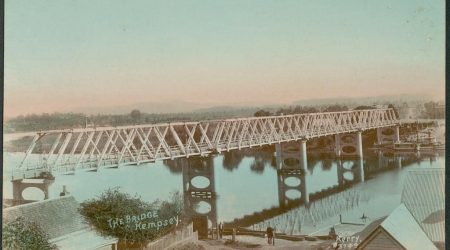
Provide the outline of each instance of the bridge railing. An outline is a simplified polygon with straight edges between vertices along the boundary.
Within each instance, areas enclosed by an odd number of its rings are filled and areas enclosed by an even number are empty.
[[[392,109],[372,109],[340,112],[316,113],[276,116],[242,118],[193,122],[183,122],[156,124],[110,127],[86,128],[63,130],[40,131],[36,133],[19,168],[21,170],[29,169],[30,164],[35,169],[51,171],[59,170],[70,171],[80,168],[94,168],[151,162],[157,160],[170,159],[200,155],[207,155],[211,153],[305,139],[390,126],[400,123]],[[45,159],[45,165],[36,163],[25,164],[30,154],[43,154]]]

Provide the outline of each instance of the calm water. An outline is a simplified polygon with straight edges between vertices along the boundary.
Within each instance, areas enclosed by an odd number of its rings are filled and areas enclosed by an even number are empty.
[[[245,152],[239,151],[226,153],[205,159],[214,169],[215,192],[217,193],[217,216],[219,221],[229,221],[267,209],[280,206],[277,173],[274,162],[273,151],[264,151],[250,150]],[[95,197],[107,188],[114,187],[120,187],[122,191],[132,194],[137,194],[147,201],[153,201],[157,199],[167,199],[173,191],[183,192],[183,172],[180,164],[174,161],[144,164],[139,166],[126,166],[118,168],[102,169],[97,172],[78,171],[75,175],[57,175],[55,181],[50,188],[50,197],[57,197],[62,190],[64,184],[70,193],[80,202]],[[385,153],[381,155],[374,152],[364,152],[364,179],[356,182],[348,190],[354,189],[366,194],[366,202],[357,205],[364,213],[376,216],[387,214],[399,204],[403,184],[403,180],[409,169],[416,168],[445,167],[443,154],[407,154],[400,157]],[[338,162],[332,155],[308,153],[308,172],[307,191],[311,194],[327,188],[339,185],[338,170]],[[4,153],[4,198],[12,198],[12,188],[8,175],[9,169],[20,161],[22,154]],[[43,194],[39,191],[28,188],[23,194],[25,199],[43,199]]]

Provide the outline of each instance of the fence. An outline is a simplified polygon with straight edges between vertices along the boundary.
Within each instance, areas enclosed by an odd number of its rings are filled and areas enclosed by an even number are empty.
[[[157,250],[166,249],[170,247],[173,247],[179,244],[190,241],[194,240],[198,240],[198,234],[197,232],[193,232],[193,227],[192,223],[187,226],[173,232],[172,232],[157,240],[148,244],[144,249],[145,250]]]

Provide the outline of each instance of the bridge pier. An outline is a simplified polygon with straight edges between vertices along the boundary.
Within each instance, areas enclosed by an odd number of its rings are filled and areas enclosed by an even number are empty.
[[[339,134],[335,135],[335,148],[336,156],[338,159],[337,165],[338,185],[342,185],[346,183],[353,182],[365,182],[362,140],[362,131],[357,131],[356,133],[350,134]]]
[[[398,125],[393,127],[377,128],[377,143],[380,145],[384,144],[389,143],[395,142],[396,143],[400,142],[400,125],[399,127]]]
[[[335,137],[335,149],[336,157],[352,157],[363,158],[362,139],[362,133],[363,132],[359,131],[354,134],[336,134]]]
[[[301,140],[300,147],[302,164],[299,166],[303,169],[303,173],[302,184],[303,182],[302,189],[302,193],[305,204],[309,204],[309,195],[307,187],[307,175],[309,174],[307,170],[307,155],[306,140]]]
[[[400,142],[400,126],[395,126],[394,140],[396,143]]]
[[[292,143],[277,144],[276,147],[277,175],[279,200],[280,207],[284,207],[292,203],[301,201],[309,205],[309,197],[307,179],[308,181],[307,160],[307,155],[306,140],[303,140],[299,143]]]
[[[336,134],[335,137],[335,151],[336,157],[340,157],[341,155],[340,139],[340,135],[338,134]]]
[[[356,154],[358,158],[363,158],[362,141],[362,132],[360,131],[359,130],[356,134]]]
[[[281,143],[279,143],[275,145],[276,160],[277,166],[277,170],[281,169],[282,167],[282,148]]]
[[[183,180],[184,202],[185,210],[192,219],[194,224],[194,230],[199,230],[199,237],[207,237],[207,233],[208,227],[217,228],[218,221],[217,220],[217,202],[215,188],[215,181],[213,161],[213,157],[208,157],[204,158],[200,157],[191,157],[187,159],[179,159],[182,165],[183,173]],[[207,185],[200,186],[196,186],[193,184],[193,180],[198,177],[209,182]],[[202,207],[198,207],[202,203],[210,208],[202,211],[198,211]]]
[[[54,177],[49,177],[40,178],[32,179],[22,179],[14,180],[12,181],[13,187],[13,206],[19,205],[31,202],[36,200],[28,200],[24,199],[23,195],[23,191],[28,188],[32,187],[40,189],[44,194],[44,199],[49,199],[49,187],[53,182],[54,184]]]

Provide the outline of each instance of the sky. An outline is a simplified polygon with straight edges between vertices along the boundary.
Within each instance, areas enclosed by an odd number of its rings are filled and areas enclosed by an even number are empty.
[[[355,97],[402,94],[427,94],[443,100],[445,87],[445,0],[342,0],[291,1],[267,0],[231,0],[221,1],[187,0],[141,1],[137,0],[5,0],[5,96],[4,117],[31,113],[76,111],[81,108],[132,105],[136,103],[160,103],[181,102],[214,105],[251,105],[289,103],[304,99],[341,97]]]

